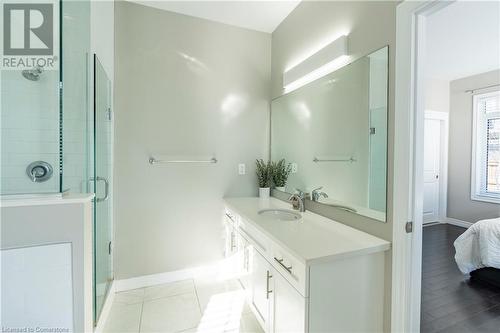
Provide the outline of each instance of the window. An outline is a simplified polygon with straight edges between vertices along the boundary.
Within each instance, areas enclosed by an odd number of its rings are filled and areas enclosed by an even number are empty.
[[[473,142],[471,199],[477,200],[496,203],[500,203],[500,91],[492,92],[474,95],[473,100]]]

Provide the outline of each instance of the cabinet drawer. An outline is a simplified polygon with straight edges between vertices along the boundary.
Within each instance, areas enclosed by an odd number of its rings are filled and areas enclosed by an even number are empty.
[[[278,246],[273,244],[271,248],[269,261],[272,265],[302,296],[307,297],[306,266],[289,253]]]
[[[242,236],[248,240],[258,251],[266,257],[269,252],[270,246],[269,242],[267,237],[265,236],[253,226],[242,219],[240,219],[239,224],[238,230]]]

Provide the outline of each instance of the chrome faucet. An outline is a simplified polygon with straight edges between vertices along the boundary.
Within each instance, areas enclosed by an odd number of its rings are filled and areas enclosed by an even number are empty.
[[[312,193],[312,200],[316,202],[320,202],[319,201],[321,197],[328,198],[328,196],[325,192],[321,191],[323,187],[319,187],[319,188],[313,190]]]
[[[304,191],[297,189],[296,188],[297,193],[291,195],[288,200],[291,201],[295,209],[295,203],[298,203],[298,206],[299,212],[305,212],[305,195]]]

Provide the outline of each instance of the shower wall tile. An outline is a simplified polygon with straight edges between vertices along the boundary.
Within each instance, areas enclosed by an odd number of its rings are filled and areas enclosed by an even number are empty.
[[[58,71],[47,71],[42,74],[39,81],[29,81],[22,76],[20,71],[3,71],[1,78],[1,123],[0,190],[2,194],[54,192],[59,192],[59,114]],[[51,179],[42,183],[33,183],[26,173],[26,168],[30,163],[39,160],[45,161],[52,165],[54,174]]]

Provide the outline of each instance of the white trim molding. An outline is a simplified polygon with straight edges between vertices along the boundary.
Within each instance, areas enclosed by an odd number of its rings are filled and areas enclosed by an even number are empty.
[[[492,96],[496,97],[500,93],[498,89],[497,89],[486,92],[474,93],[472,97],[473,99],[473,108],[472,115],[473,119],[472,126],[472,143],[471,166],[471,200],[499,204],[500,202],[500,195],[487,192],[486,175],[486,171],[483,169],[487,168],[486,148],[487,142],[486,136],[487,130],[486,125],[487,119],[492,116],[488,116],[485,109],[483,114],[478,108],[478,100],[486,98],[483,96]],[[498,117],[499,111],[491,113],[494,118]],[[484,151],[479,147],[483,147]]]
[[[468,228],[474,224],[474,223],[461,220],[453,218],[447,217],[445,220],[446,223],[449,224],[461,227]]]
[[[393,253],[391,319],[391,332],[420,332],[421,278],[423,199],[423,146],[425,106],[424,86],[425,38],[426,17],[449,5],[453,1],[435,1],[431,0],[415,1],[408,0],[398,5],[396,20],[396,53],[395,86],[394,147],[393,204],[392,218],[393,222]],[[407,234],[404,227],[408,221],[413,222],[412,232]]]

